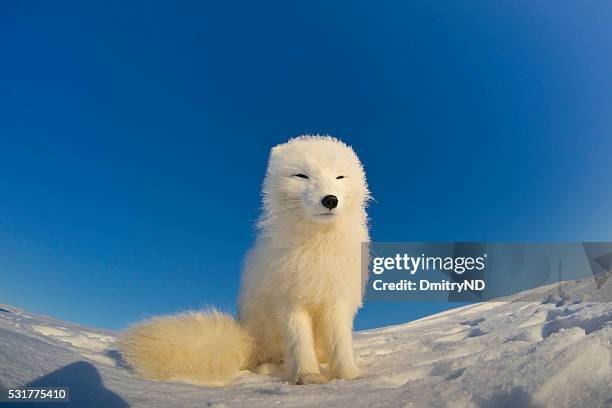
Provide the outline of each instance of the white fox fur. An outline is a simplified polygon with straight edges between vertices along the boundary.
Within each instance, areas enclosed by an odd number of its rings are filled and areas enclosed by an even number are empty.
[[[291,379],[298,384],[322,383],[328,380],[320,372],[320,363],[328,364],[328,377],[350,379],[360,375],[353,356],[352,337],[353,318],[362,301],[364,279],[361,274],[361,244],[368,241],[366,206],[369,196],[365,175],[359,159],[350,147],[338,140],[327,136],[300,136],[272,149],[263,188],[263,213],[258,224],[260,233],[244,264],[239,300],[239,315],[237,323],[229,316],[214,311],[155,318],[128,329],[119,340],[118,345],[127,361],[144,377],[157,380],[178,380],[210,385],[226,384],[242,369],[256,370],[265,363],[282,363]],[[326,207],[322,200],[329,195],[335,195],[337,206]]]

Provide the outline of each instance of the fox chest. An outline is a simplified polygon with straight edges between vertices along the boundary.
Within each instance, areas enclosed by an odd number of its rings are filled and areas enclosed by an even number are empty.
[[[361,289],[360,256],[357,252],[348,248],[343,251],[337,250],[332,251],[327,248],[309,248],[305,250],[297,251],[286,255],[284,259],[279,259],[274,266],[277,284],[276,288],[281,296],[287,297],[295,302],[316,303],[332,303],[340,299],[360,299]]]

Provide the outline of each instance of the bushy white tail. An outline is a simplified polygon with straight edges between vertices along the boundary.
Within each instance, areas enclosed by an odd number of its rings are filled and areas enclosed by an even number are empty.
[[[246,330],[230,316],[213,310],[204,313],[192,312],[168,316],[156,317],[131,327],[121,335],[117,342],[117,346],[128,363],[142,376],[149,379],[163,381],[179,381],[209,385],[222,385],[230,382],[240,369],[246,368],[254,347],[252,339]]]

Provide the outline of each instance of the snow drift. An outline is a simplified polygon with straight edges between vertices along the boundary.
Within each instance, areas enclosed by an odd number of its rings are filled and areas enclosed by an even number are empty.
[[[304,406],[357,407],[385,406],[392,407],[599,407],[612,405],[611,341],[612,337],[612,304],[605,301],[610,299],[611,282],[600,289],[591,288],[588,296],[570,296],[593,283],[586,280],[564,283],[562,292],[552,291],[542,301],[485,303],[459,308],[406,324],[355,333],[355,352],[364,376],[357,380],[337,381],[317,386],[294,386],[281,377],[243,372],[232,386],[209,388],[185,384],[158,383],[141,379],[128,368],[113,346],[116,333],[104,330],[89,328],[29,313],[7,305],[0,305],[0,388],[20,386],[70,386],[71,403],[56,406],[150,407],[159,406],[204,407]]]

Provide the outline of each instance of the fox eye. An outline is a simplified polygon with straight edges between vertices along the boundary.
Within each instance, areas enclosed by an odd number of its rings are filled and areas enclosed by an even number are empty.
[[[305,179],[308,179],[309,177],[307,175],[301,174],[296,174],[293,176],[303,178]]]
[[[342,175],[339,176],[335,178],[338,179],[343,179],[346,177]]]

